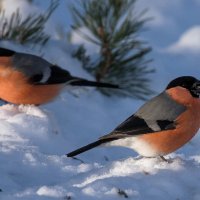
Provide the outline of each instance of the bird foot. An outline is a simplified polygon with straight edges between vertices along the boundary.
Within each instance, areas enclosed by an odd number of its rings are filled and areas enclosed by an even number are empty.
[[[134,157],[134,160],[140,160],[146,157],[139,155],[136,157]]]
[[[84,161],[76,157],[70,157],[73,159],[81,162],[82,163],[86,163]]]
[[[159,159],[162,161],[169,163],[169,164],[173,162],[173,160],[169,158],[170,159],[167,159],[163,156],[159,156]]]

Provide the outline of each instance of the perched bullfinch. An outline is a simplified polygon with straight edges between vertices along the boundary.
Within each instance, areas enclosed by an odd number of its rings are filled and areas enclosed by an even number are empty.
[[[81,148],[67,154],[68,157],[72,157],[100,145],[121,146],[133,149],[139,154],[145,157],[155,157],[159,156],[163,158],[163,156],[176,150],[189,141],[197,132],[200,126],[200,81],[193,77],[189,76],[182,76],[171,81],[163,92],[147,102],[134,114],[127,119],[110,133],[100,138],[95,142],[89,144]]]
[[[50,101],[56,97],[59,93],[66,85],[75,86],[91,86],[113,88],[118,88],[118,86],[112,84],[90,81],[77,77],[71,76],[69,72],[57,66],[52,64],[40,57],[34,55],[23,53],[16,52],[4,48],[0,48],[0,99],[11,103],[18,104],[41,104],[46,103]]]

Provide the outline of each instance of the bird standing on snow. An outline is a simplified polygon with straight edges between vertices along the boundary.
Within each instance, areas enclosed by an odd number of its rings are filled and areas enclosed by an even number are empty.
[[[48,62],[42,58],[34,55],[23,53],[14,52],[14,51],[2,48],[0,48],[0,99],[4,100],[11,103],[18,104],[41,104],[46,103],[50,101],[56,97],[59,93],[66,85],[75,86],[92,86],[97,87],[118,88],[118,86],[107,83],[105,83],[90,81],[77,77],[71,76],[69,72],[59,67]]]
[[[197,132],[200,126],[200,81],[193,77],[189,76],[184,76],[175,79],[169,83],[165,91],[150,100],[141,107],[136,113],[131,116],[110,133],[102,137],[95,142],[87,145],[70,153],[67,154],[68,157],[72,157],[84,152],[97,146],[105,144],[113,146],[122,146],[130,148],[134,150],[141,155],[145,157],[150,157],[163,156],[176,150],[189,141]]]

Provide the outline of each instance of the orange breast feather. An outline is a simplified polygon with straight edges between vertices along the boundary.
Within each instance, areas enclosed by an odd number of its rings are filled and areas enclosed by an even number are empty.
[[[45,103],[51,100],[56,97],[64,86],[63,84],[42,85],[38,85],[30,84],[27,78],[24,74],[16,70],[14,70],[10,67],[11,63],[9,59],[6,56],[5,58],[1,58],[0,73],[0,98],[6,101],[17,104],[40,104]]]

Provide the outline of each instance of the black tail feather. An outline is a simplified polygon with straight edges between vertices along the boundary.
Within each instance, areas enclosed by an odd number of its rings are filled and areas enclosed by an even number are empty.
[[[66,153],[67,157],[73,157],[84,152],[89,150],[102,144],[104,142],[102,140],[98,140],[98,141],[91,143],[78,149],[67,154]]]
[[[83,79],[79,79],[75,80],[72,80],[70,83],[70,85],[75,86],[84,86],[97,87],[112,88],[119,88],[119,86],[117,85],[112,84],[108,83],[99,82],[91,81]]]
[[[92,143],[89,144],[78,149],[67,154],[65,155],[68,157],[73,157],[84,152],[96,147],[102,144],[112,141],[118,139],[116,138],[104,138],[106,139],[101,139]]]

